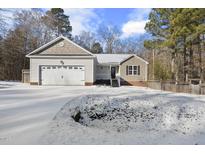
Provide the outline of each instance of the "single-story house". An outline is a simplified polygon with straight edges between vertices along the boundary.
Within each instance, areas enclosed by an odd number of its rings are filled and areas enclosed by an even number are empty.
[[[138,85],[143,83],[147,81],[148,71],[148,62],[134,54],[94,54],[81,47],[67,38],[62,36],[61,36],[44,45],[25,56],[30,58],[30,84],[35,85],[92,85],[98,81],[113,81],[117,79],[119,85],[122,84]]]

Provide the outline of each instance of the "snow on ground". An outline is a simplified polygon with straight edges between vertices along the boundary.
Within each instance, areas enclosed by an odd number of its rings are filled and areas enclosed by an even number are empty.
[[[115,88],[100,86],[32,86],[25,84],[14,82],[0,82],[0,98],[0,144],[205,144],[205,96],[185,94],[179,94],[168,92],[164,92],[147,88],[135,87],[123,87]]]

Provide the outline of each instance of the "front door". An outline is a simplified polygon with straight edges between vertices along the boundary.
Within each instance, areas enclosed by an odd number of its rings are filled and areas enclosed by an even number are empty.
[[[116,78],[116,67],[111,67],[111,78],[114,79]]]

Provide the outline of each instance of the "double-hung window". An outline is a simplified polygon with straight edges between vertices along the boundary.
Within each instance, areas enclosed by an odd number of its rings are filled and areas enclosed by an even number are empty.
[[[128,66],[128,75],[132,75],[132,70],[133,72],[132,67],[132,66]]]
[[[140,75],[140,66],[138,65],[139,66],[132,65],[130,65],[126,67],[126,75]]]
[[[133,75],[137,75],[137,66],[133,66]]]

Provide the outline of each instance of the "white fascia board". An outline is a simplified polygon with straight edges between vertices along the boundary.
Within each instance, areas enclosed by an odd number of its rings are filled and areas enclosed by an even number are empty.
[[[92,59],[96,57],[94,56],[26,56],[30,58],[35,58],[48,59],[48,58],[51,59],[55,59],[59,58],[60,60],[60,58],[75,59]]]
[[[136,55],[134,56],[136,57],[143,61],[147,64],[149,64],[149,62],[148,62],[142,58]]]
[[[131,55],[125,59],[120,62],[121,65],[124,61],[125,61],[133,56],[134,56],[141,60],[147,64],[150,64],[142,58],[134,54],[132,55]]]
[[[128,59],[136,55],[130,55],[130,56],[126,58],[121,61],[120,60],[120,64],[121,64]]]

